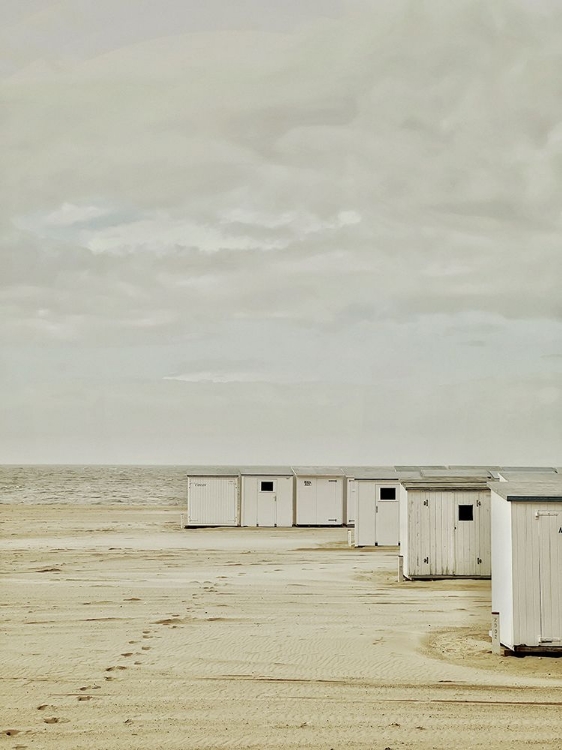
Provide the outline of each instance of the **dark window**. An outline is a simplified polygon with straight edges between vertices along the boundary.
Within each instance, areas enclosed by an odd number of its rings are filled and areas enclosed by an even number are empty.
[[[272,481],[261,481],[260,490],[260,491],[265,492],[273,492],[274,490],[274,482]]]
[[[380,500],[396,500],[396,488],[390,487],[380,487]]]
[[[473,505],[459,505],[459,510],[458,521],[473,521]]]

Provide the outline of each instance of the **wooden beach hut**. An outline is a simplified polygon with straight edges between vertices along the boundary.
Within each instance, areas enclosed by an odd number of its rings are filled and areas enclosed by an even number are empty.
[[[550,651],[562,654],[562,476],[556,475],[549,479],[490,482],[491,498],[492,571],[492,608],[496,622],[496,639],[498,644],[514,652]]]
[[[490,490],[487,485],[490,475],[477,472],[456,476],[449,470],[433,470],[427,477],[423,470],[419,478],[402,479],[400,487],[400,553],[403,559],[403,571],[406,578],[415,579],[419,578],[490,577],[491,569]]]

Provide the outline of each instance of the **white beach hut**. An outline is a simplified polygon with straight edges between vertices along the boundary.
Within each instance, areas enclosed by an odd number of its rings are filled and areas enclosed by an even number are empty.
[[[492,609],[499,619],[497,638],[502,646],[515,652],[550,651],[562,652],[562,477],[554,475],[551,479],[493,482],[489,484],[491,492],[492,564]]]
[[[490,491],[487,485],[490,475],[479,470],[474,472],[467,471],[463,476],[455,477],[451,470],[431,470],[428,477],[423,470],[420,478],[402,479],[400,489],[400,541],[404,575],[408,578],[490,577],[491,567]]]
[[[270,527],[290,527],[294,525],[294,486],[295,478],[291,467],[242,467],[240,471],[241,477],[241,526]]]
[[[399,542],[399,484],[397,472],[393,467],[347,467],[346,471],[347,503],[348,525],[350,513],[354,513],[354,543],[356,547],[367,546],[397,546]]]
[[[344,507],[344,523],[348,526],[354,526],[356,521],[357,507],[357,499],[358,481],[364,481],[375,480],[379,478],[385,479],[389,477],[397,478],[396,469],[392,466],[376,467],[354,466],[343,468],[345,476]]]
[[[187,471],[187,526],[193,527],[204,526],[240,526],[240,482],[239,471],[237,467],[228,466],[226,467],[189,467]]]
[[[344,519],[344,471],[338,467],[295,467],[294,472],[296,479],[296,513],[295,524],[303,526],[336,526],[343,525]]]

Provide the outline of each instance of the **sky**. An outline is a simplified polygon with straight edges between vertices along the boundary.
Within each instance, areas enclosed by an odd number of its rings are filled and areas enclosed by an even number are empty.
[[[562,3],[550,0],[102,0],[3,0],[0,22],[0,463],[329,464],[562,464]]]

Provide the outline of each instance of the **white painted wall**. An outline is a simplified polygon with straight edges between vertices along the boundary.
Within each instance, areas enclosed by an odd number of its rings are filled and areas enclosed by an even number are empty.
[[[343,499],[344,490],[343,477],[298,476],[296,480],[296,524],[314,526],[343,525]]]
[[[345,523],[349,526],[354,526],[356,521],[357,493],[357,481],[352,478],[347,478],[346,481],[345,506]]]
[[[241,526],[266,526],[291,527],[294,523],[294,476],[242,476],[241,483]],[[262,491],[264,483],[273,483],[273,491]]]
[[[400,554],[403,559],[403,570],[407,572],[409,564],[409,533],[410,513],[408,492],[401,484],[398,493],[399,497],[400,535]]]
[[[210,477],[188,477],[187,484],[187,526],[240,526],[239,477],[208,476]]]
[[[550,647],[562,647],[562,531],[562,502],[511,502],[513,541],[513,635],[514,645],[540,646],[543,642]]]
[[[499,622],[500,642],[505,646],[513,649],[514,641],[513,600],[513,548],[511,503],[507,501],[492,491],[491,498],[491,550],[492,558],[491,562],[492,578],[492,611],[500,614]]]

